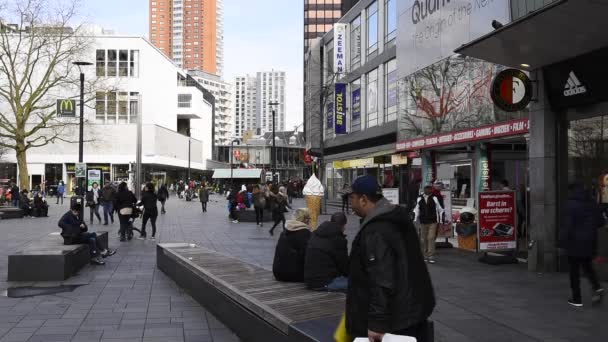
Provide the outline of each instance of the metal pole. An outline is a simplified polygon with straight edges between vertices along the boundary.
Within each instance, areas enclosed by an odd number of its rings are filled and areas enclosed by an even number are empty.
[[[232,164],[233,149],[234,141],[231,141],[230,155],[229,156],[230,170],[231,174],[230,179],[231,180],[230,185],[232,188],[233,182],[233,162]]]
[[[136,159],[135,182],[136,185],[134,190],[137,198],[140,198],[141,192],[141,186],[143,170],[142,169],[142,112],[141,108],[142,104],[141,97],[140,95],[138,99],[137,118],[137,142]]]
[[[79,163],[83,163],[83,153],[84,119],[84,87],[85,75],[82,71],[80,74],[80,109],[79,132]],[[84,196],[84,178],[80,177],[78,180],[79,195]]]
[[[188,147],[188,173],[187,177],[188,179],[188,183],[191,179],[191,138],[189,134]]]
[[[276,148],[275,127],[275,121],[276,111],[273,106],[272,115],[272,179],[274,184],[276,181],[276,175],[275,177],[276,169],[276,154],[277,156]]]

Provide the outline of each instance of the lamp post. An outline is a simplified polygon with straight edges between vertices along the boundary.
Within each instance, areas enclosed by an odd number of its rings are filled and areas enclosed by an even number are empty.
[[[240,141],[237,139],[233,139],[231,142],[231,146],[229,159],[230,167],[230,178],[231,180],[230,185],[232,188],[233,184],[233,162],[232,164],[233,156],[233,151],[234,143],[240,144]]]
[[[275,124],[276,110],[275,106],[279,105],[279,102],[275,101],[271,102],[267,104],[272,107],[272,153],[271,167],[273,183],[278,183],[278,180],[275,174],[276,172],[276,154],[277,156],[276,149]]]
[[[80,109],[79,132],[79,163],[83,163],[83,146],[84,124],[84,86],[85,76],[82,71],[82,67],[92,65],[92,63],[83,61],[78,61],[71,63],[79,68],[80,75]],[[83,179],[82,177],[78,179],[79,194],[76,195],[84,196],[84,188]]]

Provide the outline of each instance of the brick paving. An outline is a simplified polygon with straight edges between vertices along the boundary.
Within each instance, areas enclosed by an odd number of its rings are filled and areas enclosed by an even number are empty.
[[[110,230],[110,244],[120,250],[102,267],[89,267],[64,283],[82,285],[72,292],[18,299],[0,297],[0,342],[5,341],[238,341],[237,337],[155,267],[155,241],[134,240],[128,243],[119,243],[116,236],[117,224],[107,227],[93,225],[91,230]],[[538,274],[527,272],[525,265],[488,266],[477,262],[474,254],[453,250],[438,250],[438,264],[429,266],[432,275],[438,302],[433,318],[436,326],[436,341],[550,341],[608,341],[608,302],[599,307],[588,306],[588,291],[584,309],[571,308],[566,303],[569,293],[567,276],[563,274]],[[168,214],[159,218],[158,242],[189,242],[229,254],[270,270],[278,233],[273,237],[268,235],[269,224],[261,228],[252,223],[232,223],[228,222],[225,201],[218,196],[213,196],[207,214],[202,214],[199,202],[185,202],[172,198],[168,203]],[[10,286],[41,285],[29,283],[10,284],[6,282],[7,255],[27,243],[55,231],[58,218],[68,207],[51,207],[49,219],[0,220],[0,290]],[[351,215],[347,229],[348,236],[351,240],[357,231],[357,219]],[[294,208],[305,205],[303,200],[295,200]]]

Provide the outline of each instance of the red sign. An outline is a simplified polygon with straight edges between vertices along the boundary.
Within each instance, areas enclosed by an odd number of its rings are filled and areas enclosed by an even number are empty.
[[[309,165],[312,164],[313,160],[313,158],[305,149],[304,154],[304,160],[305,164]]]
[[[478,233],[480,251],[500,251],[516,249],[517,245],[516,195],[514,191],[493,191],[489,192],[479,192]]]
[[[239,160],[241,155],[241,154],[240,150],[236,150],[235,149],[234,154],[235,159]]]
[[[396,148],[397,151],[408,151],[419,150],[427,148],[484,140],[501,137],[523,134],[529,133],[529,119],[519,119],[496,124],[490,125],[459,131],[408,140],[397,143]]]

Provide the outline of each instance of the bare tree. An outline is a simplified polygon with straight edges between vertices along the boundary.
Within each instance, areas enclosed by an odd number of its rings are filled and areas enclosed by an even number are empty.
[[[91,41],[81,33],[82,27],[70,28],[70,22],[74,19],[79,0],[52,1],[44,0],[0,0],[0,146],[15,151],[19,170],[19,185],[25,189],[30,181],[27,164],[27,152],[31,149],[44,146],[57,141],[75,142],[78,138],[73,129],[78,123],[75,118],[61,118],[56,115],[56,100],[67,94],[79,94],[78,70],[72,63],[78,60],[88,48]],[[93,96],[86,94],[89,100]]]

